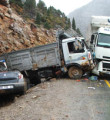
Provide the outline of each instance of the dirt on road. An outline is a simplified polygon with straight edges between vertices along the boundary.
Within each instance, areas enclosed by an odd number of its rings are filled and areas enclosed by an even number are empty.
[[[109,92],[110,92],[108,88],[106,90],[105,85],[106,84],[98,82],[92,83],[89,81],[85,81],[81,82],[68,79],[61,79],[57,80],[53,79],[52,81],[48,82],[42,83],[29,90],[28,91],[26,95],[17,98],[11,103],[10,104],[0,108],[0,120],[109,120],[108,114],[109,115],[110,114],[109,107],[105,108],[104,105],[105,103],[105,106],[110,106],[110,102],[108,102],[108,101],[110,97]],[[96,89],[92,89],[93,86]],[[87,88],[90,87],[92,88]]]

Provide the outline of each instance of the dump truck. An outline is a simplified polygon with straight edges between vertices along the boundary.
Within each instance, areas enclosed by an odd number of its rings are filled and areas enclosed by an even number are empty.
[[[92,72],[97,75],[102,76],[106,75],[110,75],[110,16],[92,16],[91,27],[91,36],[90,47],[93,53],[94,59],[95,67]]]
[[[92,57],[91,53],[86,44],[84,38],[80,37],[72,37],[67,34],[63,31],[58,31],[56,35],[56,42],[54,43],[38,46],[31,48],[20,50],[4,54],[0,57],[0,60],[4,59],[6,62],[9,71],[10,70],[17,70],[21,72],[24,76],[24,77],[29,79],[31,84],[36,84],[40,82],[41,82],[41,78],[45,78],[47,79],[53,77],[58,77],[61,75],[68,74],[69,77],[73,79],[81,78],[83,74],[87,71],[92,69],[93,63]]]

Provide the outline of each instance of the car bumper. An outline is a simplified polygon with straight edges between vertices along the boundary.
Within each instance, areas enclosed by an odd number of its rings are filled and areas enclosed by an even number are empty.
[[[4,84],[0,85],[0,94],[16,94],[24,91],[25,87],[25,83],[18,83],[20,84],[16,83],[18,84]]]

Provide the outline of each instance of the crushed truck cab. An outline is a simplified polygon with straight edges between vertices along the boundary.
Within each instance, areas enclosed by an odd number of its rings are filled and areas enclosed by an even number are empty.
[[[90,63],[89,59],[90,61],[91,59],[91,54],[86,47],[83,41],[85,39],[83,38],[77,37],[79,38],[71,38],[63,40],[62,43],[64,57],[65,63],[68,67],[69,66],[72,64],[78,64],[83,67],[84,65],[84,67],[89,65]]]
[[[64,65],[67,69],[69,77],[74,79],[81,78],[84,72],[89,71],[94,67],[92,66],[94,66],[92,57],[91,52],[88,48],[88,47],[83,37],[68,37],[65,33],[61,33],[57,36],[59,36],[58,39],[60,46],[60,51],[62,51],[62,55],[61,57],[63,61],[64,59]]]

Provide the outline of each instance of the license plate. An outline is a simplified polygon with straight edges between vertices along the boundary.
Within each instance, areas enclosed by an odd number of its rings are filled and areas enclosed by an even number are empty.
[[[9,86],[0,86],[0,90],[1,88],[2,90],[5,89],[13,89],[13,86],[11,85],[7,85]]]

